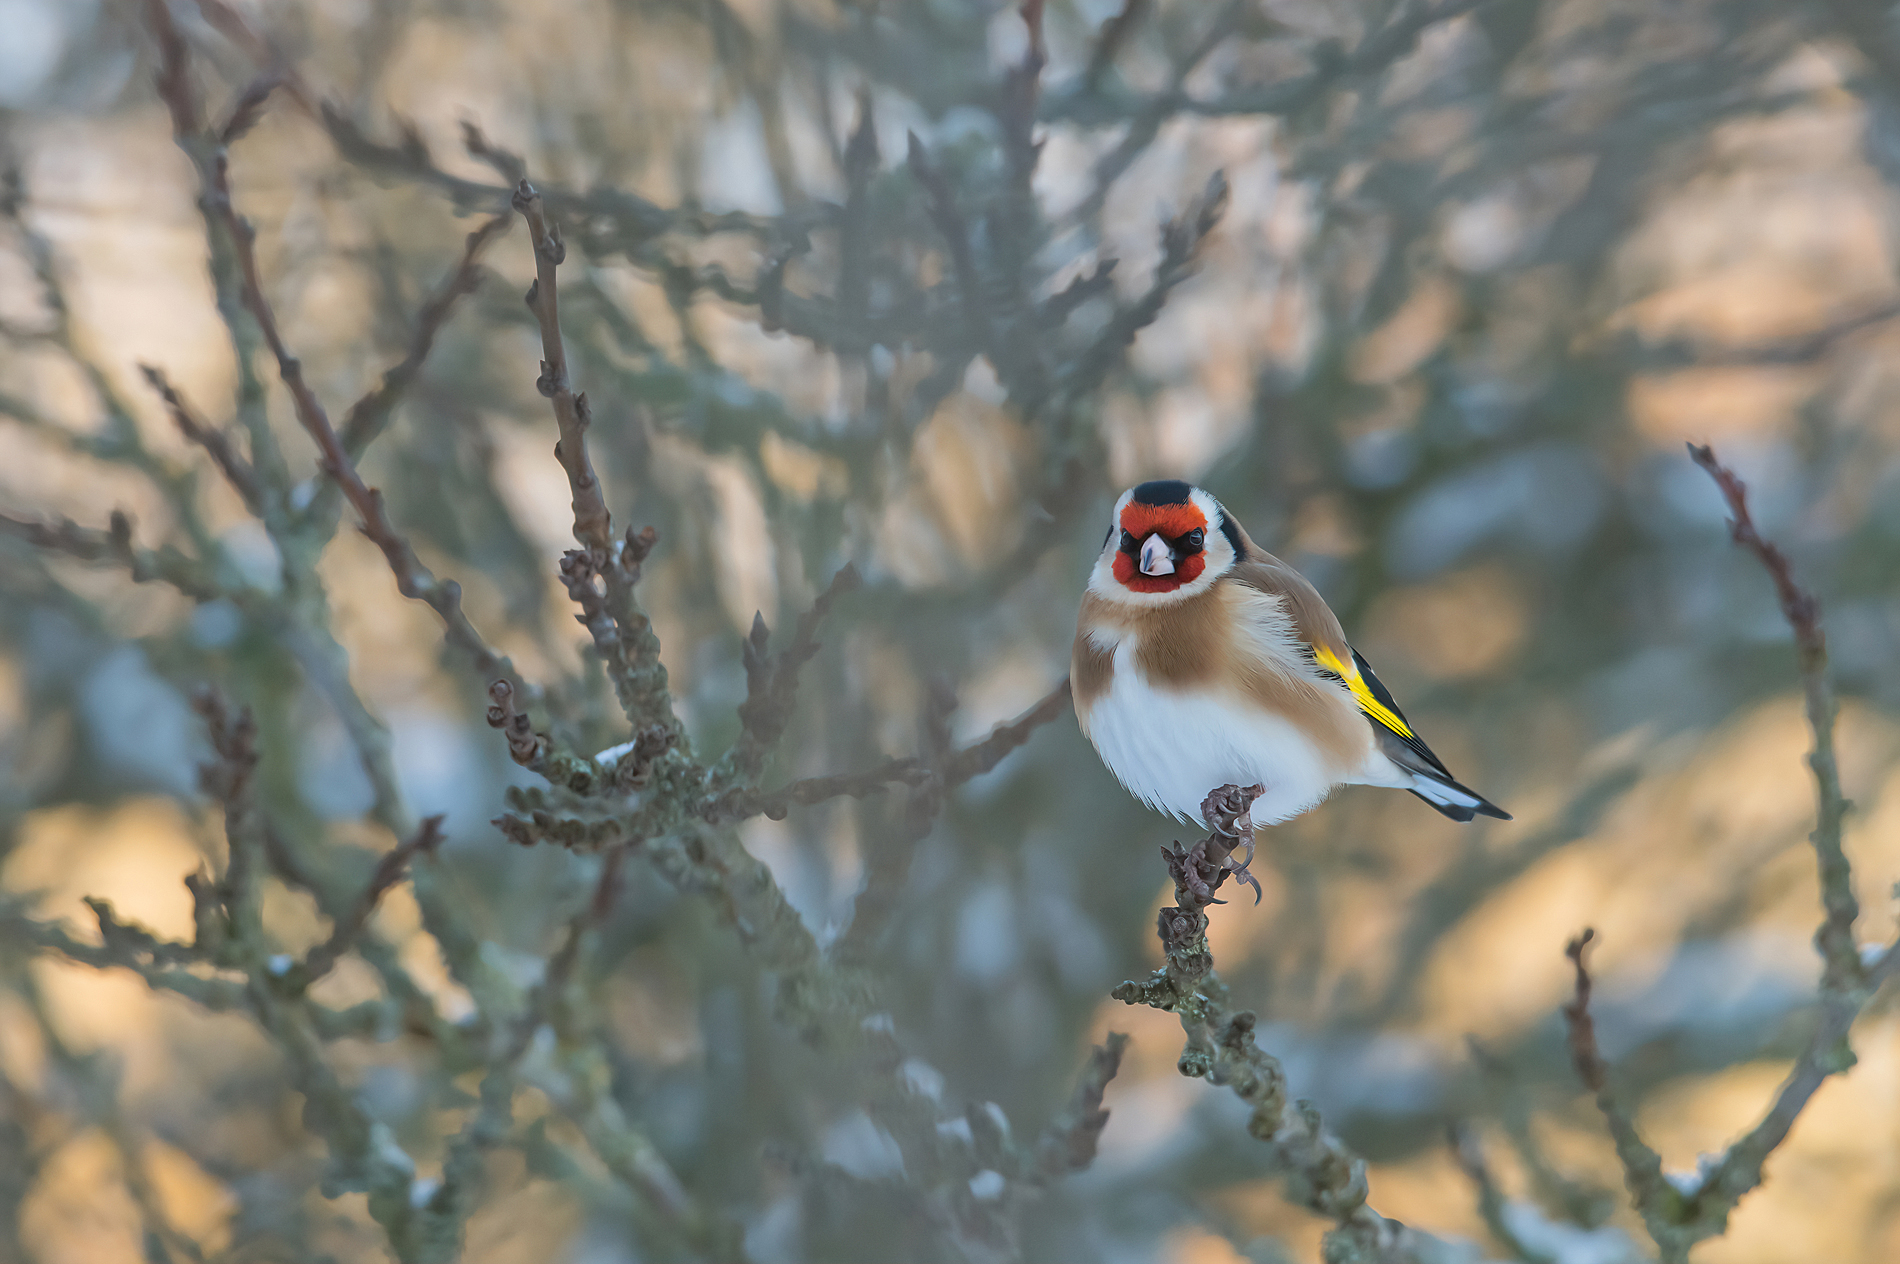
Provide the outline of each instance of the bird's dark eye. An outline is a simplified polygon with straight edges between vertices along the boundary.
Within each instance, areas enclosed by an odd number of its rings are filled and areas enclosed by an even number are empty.
[[[1182,537],[1179,542],[1181,548],[1189,552],[1195,552],[1201,550],[1204,544],[1205,532],[1203,528],[1196,528]]]
[[[1131,555],[1138,551],[1138,542],[1133,534],[1124,529],[1121,533],[1120,550]]]

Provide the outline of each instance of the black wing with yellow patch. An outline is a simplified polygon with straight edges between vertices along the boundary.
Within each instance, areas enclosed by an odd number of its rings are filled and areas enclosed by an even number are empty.
[[[1458,821],[1470,821],[1477,814],[1510,821],[1511,815],[1457,781],[1435,754],[1411,728],[1393,698],[1361,655],[1349,649],[1353,660],[1350,668],[1328,649],[1315,647],[1315,663],[1347,685],[1365,716],[1384,741],[1385,753],[1395,764],[1415,775],[1411,791],[1444,815]]]
[[[1390,734],[1435,770],[1449,778],[1450,774],[1441,761],[1412,729],[1389,692],[1360,654],[1348,646],[1353,662],[1348,666],[1328,647],[1314,647],[1315,660],[1321,668],[1338,678],[1352,693],[1362,712],[1374,727]]]

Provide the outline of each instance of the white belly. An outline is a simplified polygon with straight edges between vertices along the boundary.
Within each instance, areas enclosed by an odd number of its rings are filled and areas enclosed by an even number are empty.
[[[1210,694],[1157,689],[1140,676],[1129,645],[1118,649],[1110,689],[1089,709],[1087,733],[1104,762],[1130,792],[1153,807],[1187,821],[1201,821],[1200,805],[1209,792],[1224,785],[1264,784],[1265,792],[1250,811],[1256,826],[1283,821],[1313,807],[1348,776],[1328,766],[1328,760],[1287,720],[1258,708],[1234,706]]]

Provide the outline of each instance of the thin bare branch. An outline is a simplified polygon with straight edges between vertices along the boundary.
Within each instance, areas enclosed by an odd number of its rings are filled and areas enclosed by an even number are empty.
[[[1863,969],[1852,931],[1860,910],[1853,890],[1851,869],[1841,842],[1848,804],[1842,792],[1834,744],[1836,705],[1827,671],[1827,649],[1818,600],[1798,584],[1786,554],[1759,533],[1749,512],[1746,484],[1717,459],[1711,447],[1690,444],[1689,456],[1714,479],[1730,512],[1730,534],[1735,543],[1753,553],[1773,582],[1781,609],[1795,639],[1813,745],[1808,761],[1816,784],[1817,822],[1811,837],[1817,856],[1826,917],[1815,938],[1825,963],[1823,991],[1853,993],[1864,987]]]
[[[1527,1245],[1507,1220],[1505,1213],[1508,1204],[1489,1168],[1481,1142],[1475,1130],[1468,1123],[1456,1122],[1447,1128],[1448,1141],[1455,1162],[1478,1192],[1479,1212],[1492,1236],[1521,1264],[1561,1264],[1557,1257]]]
[[[254,77],[234,103],[224,123],[217,128],[216,134],[219,145],[228,146],[251,130],[261,119],[270,95],[284,82],[278,70],[268,70]]]
[[[707,805],[703,815],[712,823],[732,822],[760,815],[773,820],[784,820],[793,806],[807,806],[841,797],[863,798],[883,792],[898,784],[917,786],[933,779],[933,774],[916,758],[892,758],[863,771],[795,780],[771,792],[734,788]]]
[[[1103,22],[1091,51],[1088,64],[1082,75],[1082,85],[1085,91],[1094,91],[1132,33],[1144,19],[1152,6],[1152,0],[1125,0],[1116,14]]]
[[[1110,1113],[1102,1104],[1107,1086],[1118,1072],[1130,1037],[1110,1031],[1104,1044],[1093,1048],[1087,1065],[1064,1112],[1044,1132],[1037,1145],[1038,1172],[1044,1179],[1051,1180],[1087,1168],[1094,1160],[1099,1139],[1108,1122]]]
[[[437,579],[390,520],[381,493],[365,484],[319,400],[304,378],[301,363],[286,347],[263,289],[255,248],[255,230],[233,207],[225,156],[219,153],[211,163],[212,185],[207,191],[211,207],[224,224],[234,246],[242,278],[243,300],[279,366],[280,374],[294,401],[296,416],[318,447],[322,467],[361,516],[361,530],[383,552],[403,596],[429,604],[443,621],[446,638],[469,656],[478,673],[513,673],[510,663],[481,636],[462,609],[460,584]]]
[[[1568,943],[1565,952],[1574,970],[1574,996],[1563,1009],[1572,1061],[1579,1078],[1590,1091],[1606,1121],[1624,1167],[1626,1184],[1647,1220],[1668,1200],[1666,1192],[1674,1189],[1664,1180],[1660,1155],[1642,1139],[1629,1112],[1619,1103],[1609,1083],[1609,1069],[1598,1048],[1594,1020],[1589,1008],[1593,987],[1584,954],[1595,937],[1594,930],[1588,928]]]
[[[256,472],[238,451],[228,432],[197,417],[186,400],[171,384],[161,369],[148,364],[140,364],[141,373],[164,403],[174,423],[186,440],[203,448],[252,513],[261,517],[264,511],[264,491]]]
[[[1062,715],[1070,705],[1071,683],[1066,678],[1019,717],[996,727],[982,739],[953,753],[940,771],[946,787],[955,787],[992,770],[1010,753],[1025,744],[1037,729]]]
[[[544,348],[537,388],[551,403],[560,433],[555,452],[568,476],[574,517],[574,537],[584,548],[604,554],[613,547],[611,517],[587,450],[586,433],[591,418],[585,397],[571,390],[559,316],[557,270],[567,254],[558,226],[549,220],[543,200],[532,184],[524,179],[517,185],[512,204],[529,226],[536,266],[536,278],[525,298],[538,323]]]
[[[482,279],[481,256],[491,241],[508,230],[513,217],[503,214],[491,217],[467,235],[459,262],[418,313],[406,357],[386,372],[377,386],[354,403],[346,414],[340,431],[343,448],[353,457],[359,457],[383,430],[396,405],[416,378],[460,298],[474,292]]]
[[[932,221],[943,237],[950,253],[958,289],[958,297],[970,351],[974,353],[988,349],[992,341],[982,275],[977,263],[969,227],[948,179],[915,133],[908,135],[908,167],[927,195],[927,208]]]
[[[160,90],[173,116],[175,133],[200,170],[207,214],[225,229],[239,269],[242,301],[277,363],[301,425],[317,445],[322,467],[362,517],[362,529],[384,554],[403,595],[429,604],[444,622],[446,639],[470,656],[478,672],[513,676],[512,665],[478,633],[462,609],[460,584],[436,578],[390,521],[380,493],[364,484],[352,458],[284,340],[264,290],[255,248],[256,230],[236,209],[230,185],[228,157],[220,146],[205,159],[196,98],[190,93],[188,54],[164,0],[149,0],[148,11],[161,47]]]
[[[167,0],[145,0],[148,19],[159,45],[160,63],[155,81],[158,93],[167,106],[173,122],[175,138],[181,142],[196,142],[203,130],[203,115],[199,95],[193,83],[188,46],[173,20]]]
[[[351,907],[347,915],[336,923],[330,936],[307,954],[302,963],[297,981],[307,986],[324,976],[356,942],[385,893],[402,880],[410,864],[416,857],[433,855],[443,840],[442,823],[445,818],[439,814],[424,818],[414,834],[381,857],[367,886]]]
[[[815,633],[836,600],[863,584],[856,568],[848,564],[839,570],[808,611],[799,618],[792,643],[776,654],[768,653],[769,631],[761,613],[757,615],[743,648],[748,696],[739,709],[742,732],[722,762],[729,775],[748,783],[755,782],[791,718],[800,670],[821,648]]]
[[[110,561],[125,566],[135,582],[162,581],[196,601],[211,601],[231,595],[213,577],[203,564],[168,545],[154,551],[136,547],[130,517],[116,510],[111,517],[111,528],[104,531],[82,527],[63,517],[47,521],[20,519],[0,513],[0,534],[11,535],[36,546],[90,562]]]

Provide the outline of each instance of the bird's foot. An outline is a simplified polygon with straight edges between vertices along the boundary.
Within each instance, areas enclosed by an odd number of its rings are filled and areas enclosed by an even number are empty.
[[[1251,805],[1266,790],[1262,784],[1245,787],[1229,784],[1212,791],[1202,802],[1202,818],[1210,825],[1210,835],[1187,848],[1162,848],[1170,873],[1182,895],[1197,908],[1226,902],[1214,896],[1229,874],[1255,890],[1257,905],[1262,895],[1259,883],[1247,869],[1254,855],[1253,829],[1249,813]],[[1233,853],[1244,845],[1246,858],[1236,865]]]
[[[1251,837],[1252,829],[1250,810],[1252,803],[1266,792],[1264,784],[1257,784],[1247,787],[1230,784],[1219,787],[1208,794],[1201,805],[1201,815],[1215,835],[1227,838]]]
[[[1209,840],[1204,839],[1187,848],[1163,846],[1161,850],[1171,876],[1179,890],[1197,907],[1225,903],[1214,894],[1226,876],[1225,855],[1210,855]]]
[[[1187,850],[1162,850],[1169,855],[1169,870],[1177,887],[1200,905],[1224,905],[1227,901],[1213,897],[1229,874],[1254,889],[1254,903],[1260,903],[1260,881],[1245,869],[1254,862],[1254,822],[1250,813],[1255,800],[1267,792],[1267,786],[1257,785],[1224,785],[1201,800],[1201,818],[1208,824],[1208,836]],[[1245,858],[1236,863],[1232,855],[1240,848],[1246,848]]]

